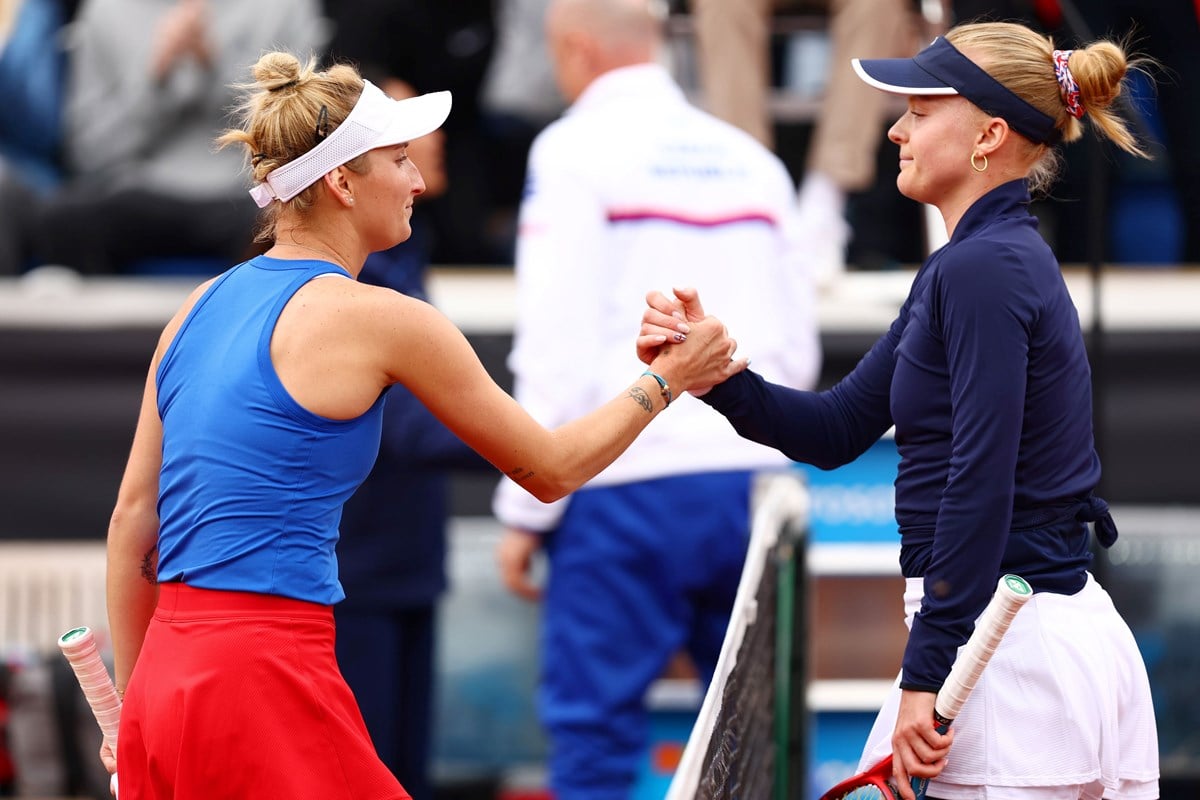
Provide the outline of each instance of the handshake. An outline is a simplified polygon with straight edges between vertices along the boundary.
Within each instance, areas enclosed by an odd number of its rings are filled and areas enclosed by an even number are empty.
[[[644,312],[637,342],[638,359],[660,372],[672,362],[688,358],[709,363],[709,368],[679,385],[694,396],[700,397],[715,385],[744,370],[749,364],[749,359],[734,357],[738,345],[718,318],[705,315],[697,290],[690,288],[675,288],[673,299],[656,290],[646,295],[647,308]]]

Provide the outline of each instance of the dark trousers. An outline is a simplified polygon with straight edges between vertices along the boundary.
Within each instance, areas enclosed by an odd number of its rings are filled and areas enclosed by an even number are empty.
[[[336,651],[340,669],[355,696],[379,756],[415,800],[432,800],[432,791],[429,767],[431,758],[432,718],[434,691],[434,641],[436,614],[434,605],[395,610],[348,609],[342,604],[334,608],[337,630]]]

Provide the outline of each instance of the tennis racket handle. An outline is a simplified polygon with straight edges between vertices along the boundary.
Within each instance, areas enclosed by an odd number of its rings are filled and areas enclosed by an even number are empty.
[[[1032,589],[1025,580],[1016,575],[1006,574],[999,579],[997,588],[953,666],[935,701],[935,712],[942,720],[951,721],[957,717],[1018,611],[1032,596]]]
[[[98,650],[93,632],[87,626],[69,630],[58,639],[59,646],[72,668],[88,703],[110,749],[116,754],[121,705],[121,701]]]

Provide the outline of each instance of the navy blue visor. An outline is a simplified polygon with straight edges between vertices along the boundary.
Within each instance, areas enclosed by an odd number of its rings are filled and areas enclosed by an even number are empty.
[[[869,85],[887,92],[915,96],[942,95],[961,95],[990,115],[1003,118],[1010,127],[1035,143],[1054,145],[1061,139],[1061,132],[1055,127],[1055,120],[1013,93],[959,51],[944,38],[940,37],[913,58],[867,59],[852,59],[853,67],[860,78]]]

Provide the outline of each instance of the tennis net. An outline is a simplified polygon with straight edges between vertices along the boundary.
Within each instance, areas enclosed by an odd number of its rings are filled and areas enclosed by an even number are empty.
[[[730,622],[712,680],[667,793],[667,800],[725,800],[756,798],[781,800],[798,796],[804,772],[805,622],[803,547],[808,518],[808,495],[798,473],[765,474],[756,486],[751,539]]]

